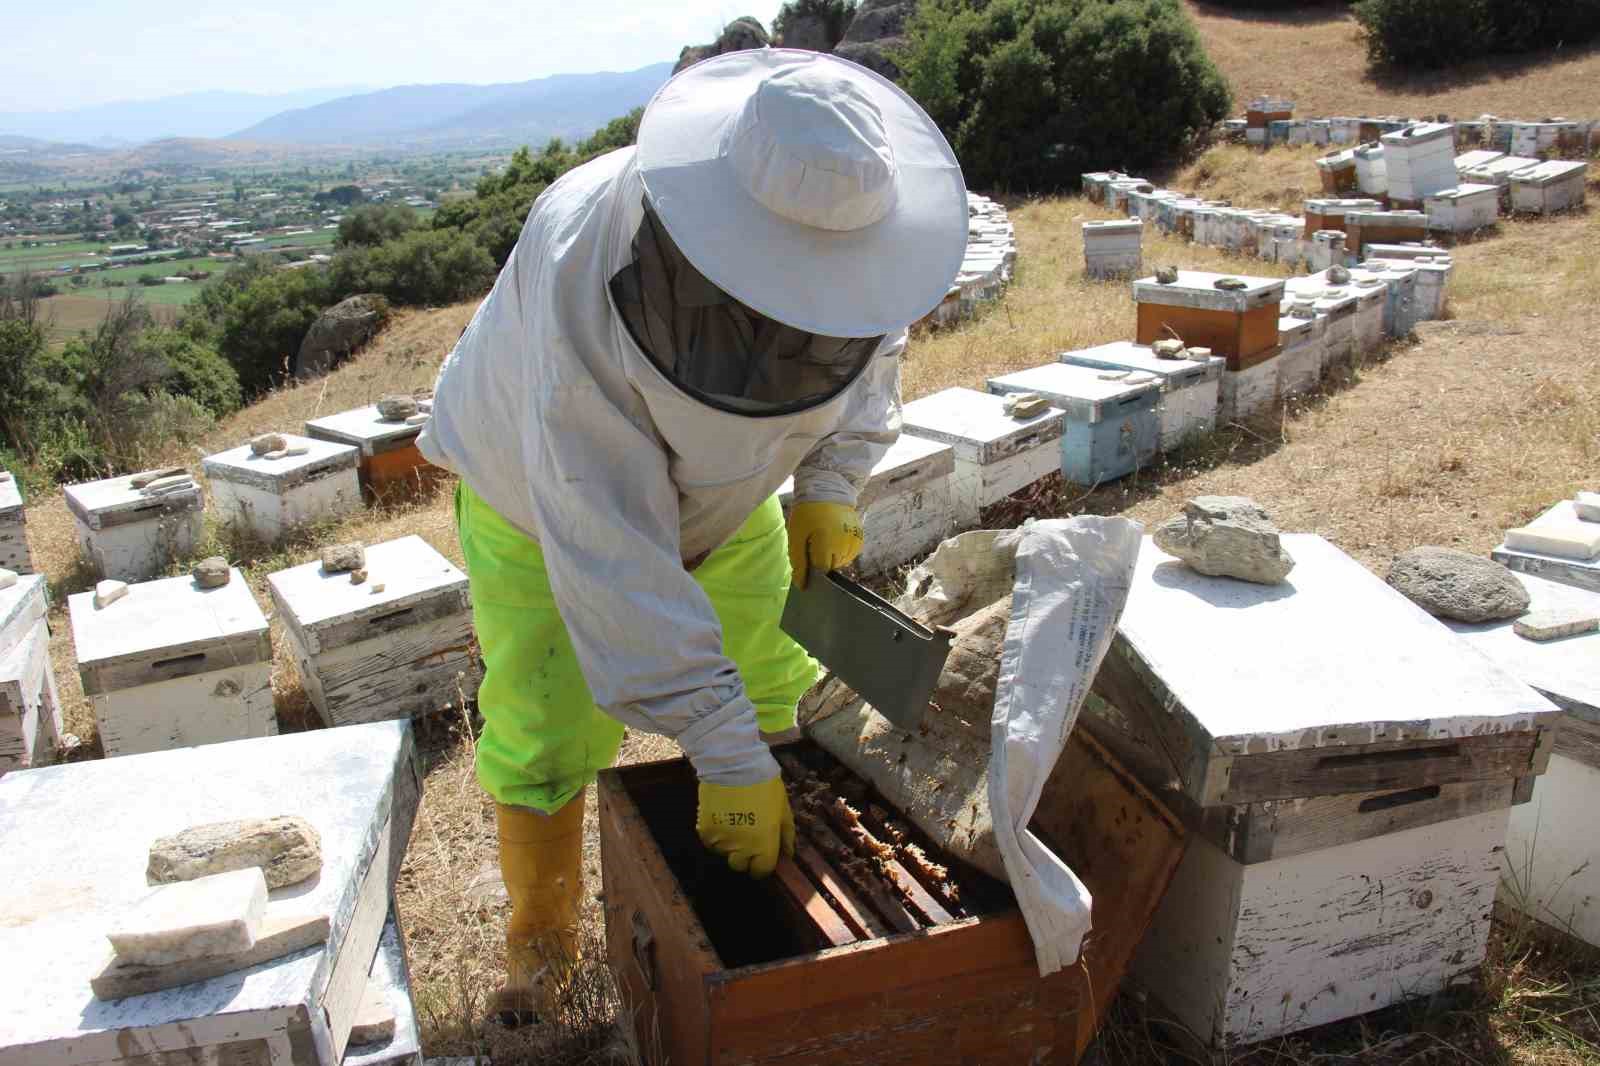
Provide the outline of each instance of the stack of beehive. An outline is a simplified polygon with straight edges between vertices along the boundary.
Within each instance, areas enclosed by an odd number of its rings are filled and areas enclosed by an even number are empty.
[[[1265,145],[1271,140],[1269,129],[1274,122],[1284,123],[1280,129],[1286,139],[1288,123],[1292,118],[1294,106],[1293,100],[1264,96],[1253,99],[1248,105],[1246,116],[1246,138],[1250,144]]]
[[[1284,293],[1284,280],[1271,278],[1232,277],[1201,271],[1179,271],[1175,280],[1164,282],[1154,275],[1134,282],[1134,296],[1138,306],[1135,341],[1143,345],[1177,338],[1184,346],[1204,348],[1227,361],[1221,377],[1220,411],[1225,418],[1249,417],[1268,409],[1278,398],[1277,358],[1280,353],[1278,335],[1279,305]]]
[[[960,269],[944,299],[925,319],[927,323],[940,326],[949,325],[973,314],[980,303],[996,299],[1013,272],[1016,255],[1014,230],[1003,207],[989,198],[968,193],[969,231],[967,249]]]
[[[1252,1042],[1375,1010],[1467,977],[1484,957],[1511,806],[1527,799],[1549,759],[1558,712],[1549,701],[1491,663],[1353,559],[1317,536],[1283,535],[1282,546],[1294,561],[1285,586],[1203,576],[1146,542],[1116,639],[1080,722],[1173,804],[1192,831],[1189,847],[1136,960],[1134,975],[1192,1031],[1218,1046]]]
[[[1141,246],[1143,223],[1136,220],[1120,221],[1086,221],[1082,228],[1086,274],[1097,279],[1134,274],[1139,271],[1142,260]]]
[[[34,570],[26,532],[26,514],[19,483],[10,472],[0,468],[0,568],[20,574],[31,574]]]

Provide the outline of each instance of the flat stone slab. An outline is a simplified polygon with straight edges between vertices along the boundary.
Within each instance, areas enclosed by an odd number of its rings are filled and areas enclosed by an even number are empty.
[[[1576,559],[1542,551],[1518,548],[1507,540],[1491,551],[1491,558],[1515,570],[1600,592],[1600,558]],[[1523,528],[1544,530],[1553,527],[1563,533],[1575,528],[1600,532],[1600,523],[1586,522],[1579,517],[1576,500],[1560,500]]]
[[[265,912],[267,896],[266,881],[259,868],[248,868],[158,887],[113,925],[107,935],[118,958],[129,963],[160,966],[203,957],[245,952],[253,946]]]
[[[1553,523],[1506,530],[1504,540],[1505,546],[1512,550],[1537,553],[1584,562],[1600,558],[1600,523],[1573,522]]]
[[[1530,613],[1513,621],[1513,628],[1518,635],[1530,640],[1547,641],[1593,632],[1600,627],[1600,614],[1594,611],[1556,610],[1546,610]],[[1600,666],[1599,658],[1596,666]]]

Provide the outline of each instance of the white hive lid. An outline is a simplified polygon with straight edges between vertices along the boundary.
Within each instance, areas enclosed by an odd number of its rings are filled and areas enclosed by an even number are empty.
[[[353,445],[290,434],[283,434],[290,447],[306,447],[305,454],[269,459],[253,454],[249,443],[206,457],[203,461],[203,469],[210,478],[254,486],[276,493],[311,479],[325,471],[346,468],[354,469],[358,460],[358,449]]]
[[[21,510],[23,503],[19,483],[13,476],[0,482],[0,516],[9,516]]]
[[[93,590],[68,596],[68,607],[80,674],[84,676],[86,689],[102,689],[90,679],[109,674],[118,666],[226,648],[238,662],[260,661],[263,647],[269,657],[266,619],[238,568],[230,568],[230,582],[220,588],[202,589],[188,575],[128,585],[127,594],[103,608],[95,608]]]
[[[42,574],[19,575],[15,584],[0,591],[0,655],[16,644],[37,620],[44,617],[48,609],[48,595],[46,579]]]
[[[307,421],[304,428],[308,437],[354,445],[360,448],[363,454],[369,456],[401,446],[417,438],[424,425],[384,420],[375,404],[362,407]]]
[[[284,623],[294,629],[308,650],[314,654],[470,609],[467,575],[419,536],[411,535],[365,548],[367,579],[361,584],[352,584],[350,572],[324,572],[319,559],[268,575],[269,588]]]
[[[1075,422],[1097,423],[1104,419],[1109,408],[1159,392],[1164,379],[1137,371],[1125,379],[1107,380],[1100,368],[1057,362],[996,376],[989,379],[992,386],[1008,392],[1035,392],[1066,413],[1067,418]]]
[[[958,459],[984,464],[1012,451],[1017,443],[1025,439],[1032,446],[1060,438],[1063,426],[1063,412],[1053,408],[1031,418],[1019,420],[1005,413],[1003,397],[962,387],[954,387],[907,404],[903,410],[904,433],[951,445]]]
[[[176,511],[203,510],[203,497],[198,483],[183,491],[148,497],[131,485],[134,474],[70,485],[64,489],[64,497],[70,511],[93,530],[153,518]]]
[[[1157,375],[1173,387],[1182,387],[1195,381],[1219,379],[1226,365],[1225,358],[1214,355],[1203,361],[1185,359],[1171,360],[1157,357],[1150,346],[1127,341],[1117,341],[1088,348],[1059,353],[1058,362],[1114,370],[1124,369]]]

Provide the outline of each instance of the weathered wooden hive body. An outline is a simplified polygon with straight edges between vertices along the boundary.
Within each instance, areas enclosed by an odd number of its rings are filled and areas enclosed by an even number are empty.
[[[173,563],[189,558],[202,536],[204,501],[200,487],[193,482],[174,491],[152,496],[132,486],[132,475],[66,486],[64,500],[72,514],[83,558],[97,577],[133,582],[144,581],[166,571]]]
[[[952,447],[954,453],[949,491],[956,529],[977,527],[981,510],[1061,469],[1063,412],[1055,407],[1027,418],[1015,418],[1004,412],[1002,398],[957,386],[909,403],[903,409],[903,433]]]
[[[1153,275],[1134,282],[1134,297],[1138,305],[1136,343],[1148,344],[1175,336],[1191,347],[1205,347],[1227,360],[1227,370],[1238,372],[1276,356],[1277,341],[1278,304],[1284,292],[1284,280],[1276,278],[1238,277],[1245,287],[1235,290],[1217,288],[1215,283],[1231,276],[1200,271],[1179,270],[1176,283],[1160,284]]]
[[[1385,151],[1389,202],[1396,208],[1420,208],[1427,197],[1456,185],[1459,180],[1455,168],[1455,151],[1453,129],[1446,123],[1425,123],[1382,135],[1380,139]]]
[[[1268,586],[1200,575],[1146,542],[1116,640],[1096,680],[1097,702],[1080,719],[1146,782],[1166,794],[1195,835],[1135,965],[1140,980],[1193,1031],[1219,1045],[1253,1042],[1359,1014],[1442,988],[1471,971],[1484,957],[1510,805],[1526,799],[1548,763],[1560,712],[1548,700],[1465,645],[1442,625],[1326,541],[1312,535],[1285,534],[1282,545],[1297,562],[1284,585]]]
[[[1099,278],[1136,274],[1140,270],[1143,223],[1138,221],[1111,221],[1086,221],[1082,228],[1086,274]]]
[[[1499,215],[1500,195],[1498,187],[1487,184],[1465,183],[1428,194],[1423,201],[1431,230],[1453,233],[1469,233],[1495,224]]]
[[[305,447],[306,453],[271,459],[253,454],[248,444],[207,457],[202,461],[220,520],[270,545],[304,525],[335,520],[358,510],[362,504],[358,474],[358,449],[351,445],[284,434],[291,448]]]
[[[21,574],[30,574],[34,572],[26,531],[26,513],[18,481],[8,472],[0,468],[0,567]]]
[[[1214,355],[1202,360],[1183,359],[1171,360],[1157,358],[1149,346],[1122,341],[1060,353],[1059,362],[1104,370],[1154,374],[1161,382],[1159,413],[1161,451],[1167,451],[1176,447],[1192,434],[1209,432],[1215,429],[1221,376],[1226,360]]]
[[[43,575],[23,575],[10,588],[0,589],[0,777],[9,772],[52,763],[64,729],[59,696],[49,660],[49,633],[45,617],[47,609],[46,581]]]
[[[218,1062],[238,1066],[421,1066],[402,941],[393,917],[392,894],[419,800],[420,780],[408,724],[386,723],[350,729],[325,730],[18,772],[0,779],[0,850],[30,859],[7,870],[7,890],[0,903],[0,1015],[0,1065],[13,1066]],[[323,914],[330,920],[326,943],[250,969],[158,992],[106,1002],[94,997],[89,981],[108,957],[105,933],[111,922],[149,892],[144,873],[152,841],[193,825],[263,815],[296,814],[310,822],[321,838],[322,868],[316,879],[270,893],[267,914]],[[351,1024],[370,980],[378,983],[397,1016],[396,1035],[386,1046],[350,1046]]]
[[[1551,160],[1515,173],[1510,178],[1511,211],[1518,213],[1542,215],[1568,210],[1582,206],[1584,202],[1588,167],[1586,163]]]
[[[1536,781],[1530,803],[1512,808],[1499,898],[1546,924],[1600,947],[1600,864],[1595,863],[1594,813],[1600,805],[1600,654],[1600,633],[1595,632],[1544,642],[1530,641],[1515,632],[1512,620],[1478,624],[1446,622],[1462,638],[1508,672],[1545,695],[1562,709],[1548,770]],[[1600,593],[1519,572],[1518,578],[1530,594],[1530,611],[1570,611],[1600,617]]]
[[[1109,376],[1115,372],[1057,362],[987,379],[988,388],[997,397],[1012,393],[1036,393],[1065,413],[1056,462],[1065,479],[1085,487],[1125,477],[1154,459],[1160,445],[1161,378],[1141,371],[1113,379]]]
[[[131,585],[124,597],[97,609],[92,591],[69,596],[68,604],[80,680],[93,705],[103,749],[109,757],[273,735],[277,730],[270,679],[272,654],[267,622],[240,571],[231,568],[228,585],[204,590],[188,575]]]
[[[425,714],[460,705],[475,695],[482,672],[475,656],[467,576],[420,537],[413,535],[366,547],[365,581],[353,584],[350,572],[327,572],[317,560],[271,574],[267,584],[308,697],[328,725],[343,725]]]

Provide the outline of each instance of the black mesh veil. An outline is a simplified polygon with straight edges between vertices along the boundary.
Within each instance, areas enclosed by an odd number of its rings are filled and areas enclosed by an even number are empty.
[[[809,333],[783,324],[753,311],[710,282],[684,257],[646,201],[643,219],[632,241],[632,262],[609,281],[613,300],[635,342],[666,376],[696,399],[718,409],[753,416],[789,414],[826,402],[845,388],[863,371],[883,337],[839,338]]]

